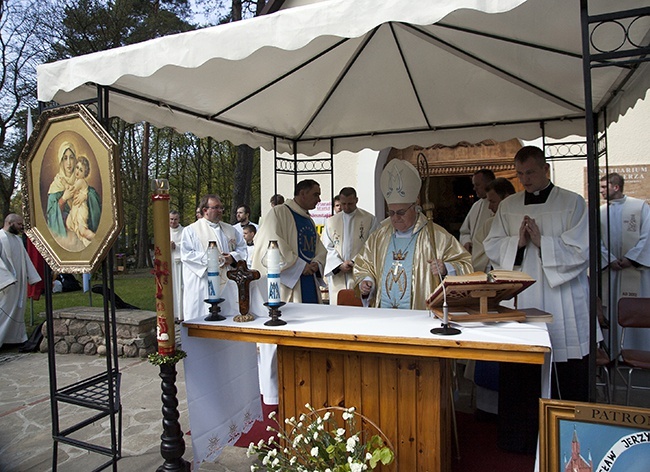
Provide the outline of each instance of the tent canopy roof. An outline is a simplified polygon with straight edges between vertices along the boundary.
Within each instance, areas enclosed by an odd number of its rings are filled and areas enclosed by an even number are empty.
[[[278,151],[291,151],[295,141],[301,153],[312,154],[323,151],[374,149],[485,140],[533,139],[542,135],[542,120],[545,136],[556,137],[585,133],[580,0],[461,0],[450,2],[415,0],[380,2],[373,0],[329,0],[243,21],[175,35],[44,65],[38,67],[38,99],[63,104],[95,98],[98,84],[110,89],[109,114],[131,122],[148,121],[156,126],[272,149],[276,138]],[[607,105],[609,121],[614,121],[647,92],[650,82],[647,62],[631,73],[629,67],[592,68],[593,109],[597,111]],[[610,50],[620,44],[621,29],[608,27],[592,33],[600,47]],[[648,45],[650,17],[638,19],[630,33],[638,44]],[[613,8],[609,0],[589,0],[591,15]],[[626,10],[644,6],[644,0],[618,0],[615,9]]]

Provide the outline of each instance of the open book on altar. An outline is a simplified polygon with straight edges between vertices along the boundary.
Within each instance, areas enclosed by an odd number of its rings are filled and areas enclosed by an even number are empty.
[[[440,284],[427,299],[427,307],[442,318],[442,308],[446,293],[446,299],[450,314],[448,319],[456,321],[513,320],[522,321],[526,319],[525,312],[511,309],[498,305],[501,301],[510,299],[533,284],[536,280],[527,274],[519,271],[493,270],[488,273],[476,272],[465,275],[449,275],[444,280],[444,286]]]

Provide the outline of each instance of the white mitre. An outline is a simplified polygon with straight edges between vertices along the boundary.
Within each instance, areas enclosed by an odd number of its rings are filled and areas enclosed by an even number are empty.
[[[413,165],[406,161],[398,159],[392,159],[383,170],[380,181],[380,187],[387,204],[415,203],[417,200],[421,186],[421,179],[418,171]]]

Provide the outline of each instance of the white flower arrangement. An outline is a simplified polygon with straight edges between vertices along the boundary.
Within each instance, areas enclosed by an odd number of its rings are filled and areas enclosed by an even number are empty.
[[[394,452],[384,441],[380,434],[371,435],[365,431],[357,430],[356,419],[363,416],[356,413],[354,407],[348,408],[333,407],[316,410],[310,405],[306,404],[309,413],[300,415],[298,420],[294,417],[285,419],[286,428],[282,428],[275,417],[275,411],[268,416],[279,424],[277,428],[271,427],[266,428],[277,434],[265,441],[250,444],[247,453],[249,457],[256,454],[261,463],[252,465],[251,471],[265,470],[271,472],[311,472],[315,471],[332,472],[359,472],[375,469],[379,463],[387,465],[394,461]],[[335,410],[340,410],[345,424],[341,427],[337,424]],[[370,420],[364,420],[376,427]],[[324,416],[319,415],[324,411]]]

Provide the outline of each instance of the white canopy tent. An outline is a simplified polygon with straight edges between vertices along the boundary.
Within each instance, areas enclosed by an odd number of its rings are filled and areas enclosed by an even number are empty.
[[[92,100],[101,101],[103,117],[116,116],[130,122],[147,121],[156,126],[279,151],[312,155],[319,153],[441,144],[545,137],[594,136],[593,110],[608,122],[616,121],[650,89],[649,63],[650,11],[646,0],[416,0],[328,0],[248,20],[157,39],[138,44],[43,65],[38,68],[38,99],[63,104]],[[597,160],[594,141],[587,139],[591,237],[591,274],[599,273]],[[598,279],[591,277],[591,308],[595,315]],[[611,10],[639,13],[632,20],[611,14]],[[639,50],[637,59],[631,61],[625,53],[631,47]],[[595,349],[595,319],[593,315],[592,344]],[[587,27],[586,13],[597,20]]]
[[[108,114],[133,122],[145,120],[157,126],[269,149],[275,147],[280,152],[297,150],[308,155],[323,151],[399,148],[411,145],[454,144],[460,141],[532,139],[542,136],[541,121],[548,138],[585,133],[580,0],[461,0],[451,1],[407,0],[384,2],[373,0],[330,0],[244,21],[171,36],[40,66],[38,70],[38,99],[62,104],[97,98],[97,84],[108,90]],[[593,109],[598,111],[607,106],[609,120],[617,120],[650,86],[646,63],[632,74],[627,67],[597,68],[592,71]],[[606,26],[593,32],[596,46],[611,51],[621,44],[621,28]],[[650,17],[638,19],[630,30],[634,43],[647,45]],[[591,16],[612,7],[610,0],[588,1]],[[646,5],[643,0],[617,0],[616,10],[634,9]]]

